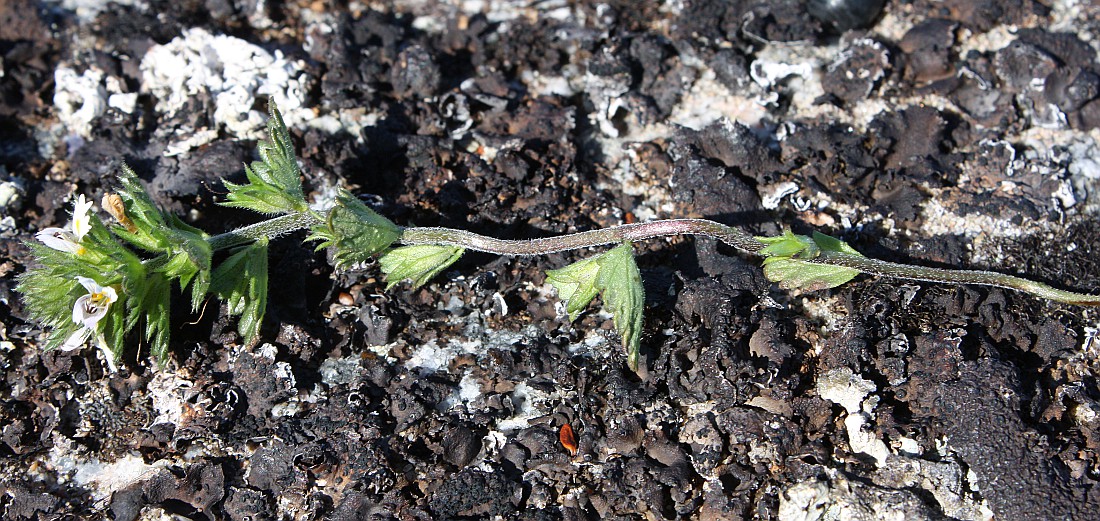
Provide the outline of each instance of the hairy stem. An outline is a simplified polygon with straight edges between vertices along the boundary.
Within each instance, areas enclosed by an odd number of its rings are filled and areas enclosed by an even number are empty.
[[[1083,306],[1100,306],[1100,296],[1073,292],[1058,289],[1042,283],[1019,277],[990,271],[944,269],[895,263],[876,259],[829,251],[824,251],[810,262],[854,268],[864,273],[894,278],[941,283],[970,284],[992,286],[1016,290],[1049,300]]]
[[[457,246],[472,250],[504,255],[519,255],[523,256],[540,255],[589,247],[675,235],[699,235],[711,237],[747,252],[754,253],[763,248],[763,244],[745,232],[713,221],[702,219],[671,219],[641,223],[620,225],[607,228],[551,237],[526,240],[504,240],[455,229],[432,227],[412,228],[404,229],[399,242],[409,245],[423,245],[428,244]]]
[[[217,251],[245,244],[264,237],[273,238],[324,223],[324,219],[313,212],[301,212],[288,214],[226,232],[212,237],[207,240],[212,250]]]
[[[424,244],[451,245],[473,250],[503,255],[538,255],[629,241],[638,241],[658,237],[687,234],[711,237],[749,253],[756,253],[765,246],[753,237],[737,229],[706,219],[673,219],[643,223],[622,225],[560,236],[526,240],[504,240],[485,236],[462,230],[443,228],[410,228],[403,230],[400,242],[411,245]],[[1049,300],[1083,306],[1100,306],[1100,296],[1060,290],[1045,284],[1015,276],[988,271],[944,269],[895,263],[837,252],[824,251],[810,262],[853,268],[868,274],[899,279],[944,283],[986,285],[1022,291]]]
[[[526,240],[499,239],[463,230],[438,227],[403,228],[399,242],[408,245],[446,245],[501,255],[534,256],[604,245],[678,235],[698,235],[714,238],[748,253],[757,254],[765,245],[752,236],[738,229],[707,219],[671,219],[642,223],[628,224],[558,236]],[[1100,296],[1061,290],[1042,283],[1010,275],[988,271],[945,269],[902,264],[832,251],[823,251],[809,262],[853,268],[867,274],[900,279],[944,283],[986,285],[1022,291],[1048,300],[1084,306],[1100,306]],[[281,216],[212,237],[208,240],[212,249],[216,251],[248,243],[262,237],[274,237],[324,223],[323,218],[312,211]]]

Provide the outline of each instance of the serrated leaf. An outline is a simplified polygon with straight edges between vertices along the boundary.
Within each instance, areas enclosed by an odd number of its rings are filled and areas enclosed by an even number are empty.
[[[852,248],[846,243],[834,237],[815,231],[813,233],[813,239],[816,245],[823,251],[827,251],[846,254],[863,257],[859,252]]]
[[[125,213],[132,223],[134,228],[132,232],[121,226],[115,226],[112,231],[119,237],[144,250],[158,253],[167,251],[169,247],[169,239],[166,231],[168,227],[162,211],[157,207],[132,169],[128,165],[123,164],[117,176],[120,182],[121,188],[119,194],[123,204]]]
[[[197,310],[205,297],[209,284],[212,252],[207,241],[208,234],[185,223],[176,216],[163,212],[157,207],[136,175],[128,166],[124,165],[118,175],[121,186],[119,193],[122,204],[116,211],[123,211],[132,224],[131,231],[122,226],[115,226],[110,230],[116,236],[146,251],[162,254],[149,262],[150,266],[172,279],[179,279],[181,291],[191,287],[192,310]],[[130,254],[124,249],[116,246],[112,254],[122,262],[127,262],[119,256]],[[106,250],[115,242],[107,238],[97,237]],[[93,222],[92,235],[96,236],[97,228]],[[133,323],[132,317],[128,322]]]
[[[347,191],[341,190],[336,199],[334,207],[330,210],[325,224],[313,227],[307,240],[320,241],[318,249],[329,247],[334,248],[334,262],[339,269],[354,264],[364,262],[387,249],[400,238],[401,229],[389,220],[375,212]]]
[[[637,370],[640,357],[640,342],[644,316],[644,289],[630,243],[624,243],[608,251],[588,259],[582,260],[561,269],[547,271],[548,280],[566,303],[566,310],[572,321],[589,304],[598,292],[602,295],[604,309],[612,314],[615,327],[627,352],[628,365],[633,370]]]
[[[144,314],[146,323],[145,338],[151,345],[151,354],[157,359],[158,363],[163,364],[167,358],[170,337],[171,295],[171,281],[167,278],[160,274],[153,274],[148,281],[142,303],[139,309]]]
[[[798,256],[802,258],[812,258],[818,255],[819,249],[815,242],[808,236],[793,234],[790,229],[785,229],[782,235],[774,237],[756,237],[756,239],[768,246],[758,251],[759,254],[766,257],[787,257]]]
[[[268,181],[282,189],[291,196],[304,201],[301,185],[300,172],[290,135],[282,116],[274,101],[269,101],[269,119],[267,124],[268,142],[261,142],[258,146],[258,150],[269,177]]]
[[[243,184],[236,184],[223,179],[223,184],[227,190],[227,201],[220,203],[222,206],[245,209],[266,215],[271,215],[287,213],[295,210],[298,201],[273,185],[259,180]],[[251,173],[252,169],[246,166],[246,172]]]
[[[636,371],[638,367],[640,355],[640,341],[643,324],[643,314],[645,297],[641,277],[634,258],[632,245],[625,243],[608,252],[602,261],[597,284],[603,289],[602,295],[605,307],[612,313],[616,329],[622,338],[623,345],[627,350],[629,367]]]
[[[239,316],[238,330],[247,344],[253,343],[258,337],[259,331],[266,308],[268,272],[268,239],[261,239],[252,244],[239,248],[221,263],[213,272],[209,289],[226,303],[230,315]]]
[[[560,299],[565,302],[566,311],[571,321],[575,320],[594,298],[598,293],[597,281],[600,268],[598,257],[581,260],[563,268],[547,271],[547,280],[557,291]]]
[[[304,198],[301,185],[300,172],[290,135],[280,112],[273,101],[269,103],[269,117],[267,125],[267,140],[261,142],[256,146],[260,159],[245,167],[247,183],[237,184],[222,180],[228,191],[227,202],[222,202],[224,206],[248,209],[267,215],[308,211],[308,205]]]
[[[857,269],[814,263],[798,259],[784,258],[769,258],[764,261],[763,272],[770,281],[779,283],[783,289],[797,289],[807,291],[814,291],[836,287],[849,281],[860,273]]]
[[[413,245],[396,248],[384,254],[379,260],[380,266],[386,277],[388,290],[404,279],[411,280],[414,288],[419,287],[457,261],[464,254],[464,249],[456,246],[428,245]]]

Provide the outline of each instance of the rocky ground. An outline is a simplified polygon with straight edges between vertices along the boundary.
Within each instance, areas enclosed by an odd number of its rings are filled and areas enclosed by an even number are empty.
[[[322,200],[344,185],[400,224],[454,226],[504,238],[528,238],[664,217],[708,217],[762,234],[815,229],[841,237],[865,254],[898,261],[1019,273],[1078,291],[1100,292],[1100,8],[1084,0],[890,0],[877,15],[874,1],[492,1],[9,0],[0,4],[0,364],[0,516],[4,519],[897,519],[1089,519],[1100,513],[1100,317],[1095,310],[1052,304],[1005,290],[897,282],[865,277],[833,290],[798,295],[779,290],[763,278],[756,260],[708,240],[684,238],[638,245],[647,298],[642,370],[630,372],[607,315],[593,311],[569,325],[543,275],[587,252],[521,259],[471,254],[424,288],[384,290],[377,265],[340,273],[295,234],[272,243],[272,293],[260,344],[246,347],[216,302],[196,316],[176,305],[170,362],[159,369],[137,338],[113,375],[95,350],[43,352],[41,327],[28,320],[13,285],[31,260],[24,242],[43,227],[63,225],[75,194],[100,200],[124,160],[141,175],[162,205],[212,234],[256,220],[249,213],[221,208],[222,178],[239,180],[262,129],[267,100],[277,101],[296,140],[311,197]]]

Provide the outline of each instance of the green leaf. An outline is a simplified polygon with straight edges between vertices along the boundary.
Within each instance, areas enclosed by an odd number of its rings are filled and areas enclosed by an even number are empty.
[[[826,251],[858,256],[862,257],[862,254],[852,248],[846,243],[838,239],[822,233],[815,231],[813,233],[813,240],[822,251]]]
[[[453,246],[431,245],[414,245],[396,248],[384,254],[379,260],[382,270],[386,275],[388,290],[405,278],[411,280],[414,288],[419,287],[457,261],[464,252],[464,248]]]
[[[757,237],[767,245],[759,253],[766,256],[763,262],[764,275],[771,281],[779,283],[782,288],[812,291],[836,287],[849,281],[860,273],[858,269],[811,262],[824,251],[847,255],[862,256],[856,251],[839,239],[815,231],[812,238],[801,235],[795,235],[786,229],[784,235],[777,237]]]
[[[628,367],[637,371],[640,357],[640,346],[645,298],[641,277],[635,261],[631,244],[624,243],[611,250],[560,269],[547,271],[548,280],[566,303],[566,310],[572,321],[588,305],[599,291],[602,295],[604,308],[612,314],[615,327],[627,352]]]
[[[803,235],[796,235],[792,233],[790,229],[785,229],[782,235],[775,237],[756,237],[756,239],[768,246],[762,249],[758,253],[763,256],[768,257],[787,257],[798,256],[804,258],[812,258],[817,256],[819,251],[818,247],[811,238]]]
[[[258,143],[258,151],[262,160],[261,167],[257,172],[266,181],[278,187],[290,195],[304,202],[300,177],[300,172],[290,135],[281,114],[273,100],[269,102],[268,141]]]
[[[301,186],[300,171],[289,132],[273,100],[269,105],[270,116],[267,126],[268,139],[257,144],[257,151],[261,159],[245,167],[247,183],[237,184],[222,180],[228,191],[225,206],[249,209],[266,215],[309,211],[308,204],[305,200]]]
[[[16,290],[23,295],[23,301],[30,316],[50,328],[46,349],[53,349],[63,344],[68,337],[81,328],[72,322],[73,306],[83,289],[76,280],[76,273],[71,273],[54,262],[63,260],[50,258],[56,254],[64,254],[34,243],[28,243],[41,265],[33,267],[19,276],[19,281]]]
[[[158,208],[152,200],[136,174],[128,165],[124,164],[117,176],[120,182],[121,188],[119,194],[123,202],[125,214],[131,221],[134,229],[128,230],[122,226],[112,226],[112,232],[119,237],[146,251],[161,253],[170,250],[170,243],[167,232],[168,225],[165,221],[163,212]]]
[[[790,290],[797,289],[808,291],[814,291],[836,287],[849,281],[860,273],[856,269],[830,265],[818,264],[797,259],[785,258],[769,258],[764,261],[764,274],[770,281],[779,283],[782,288]]]
[[[268,240],[265,238],[237,249],[214,270],[209,290],[226,302],[229,314],[240,317],[238,323],[238,329],[246,344],[251,344],[257,339],[266,307],[268,285]]]
[[[167,359],[170,335],[171,280],[161,274],[154,274],[148,279],[140,307],[132,308],[144,313],[146,323],[145,338],[151,344],[151,353],[162,366]]]
[[[400,238],[401,229],[389,220],[375,212],[346,190],[341,190],[336,199],[334,207],[330,210],[325,224],[313,227],[307,240],[320,241],[317,249],[329,247],[334,248],[334,262],[338,268],[344,268],[350,265],[363,262],[388,249]]]
[[[643,322],[644,300],[644,289],[639,271],[634,258],[632,246],[628,243],[619,246],[608,252],[602,261],[597,284],[603,289],[602,295],[605,307],[613,314],[615,327],[622,338],[622,342],[628,353],[628,366],[633,370],[637,371],[640,355],[640,341]]]
[[[98,323],[98,331],[106,342],[107,350],[112,358],[110,362],[113,368],[121,358],[125,347],[125,336],[128,331],[125,325],[125,319],[123,311],[126,299],[126,295],[119,295],[119,300],[114,303],[108,311],[105,317]]]
[[[600,291],[596,286],[600,269],[599,256],[596,257],[582,260],[560,269],[547,271],[547,281],[555,287],[559,296],[565,303],[567,313],[571,321],[575,320]]]
[[[132,169],[124,164],[118,176],[121,186],[119,193],[123,203],[123,211],[132,224],[131,230],[119,225],[111,227],[111,232],[120,238],[144,250],[162,255],[149,261],[149,265],[170,278],[179,280],[181,291],[191,285],[192,310],[197,310],[205,298],[209,285],[212,251],[207,240],[208,234],[185,223],[176,216],[163,212],[157,207]],[[122,258],[128,251],[123,248],[114,248],[113,256],[123,262]],[[96,236],[101,246],[115,241]],[[96,226],[93,221],[92,237],[96,235]]]

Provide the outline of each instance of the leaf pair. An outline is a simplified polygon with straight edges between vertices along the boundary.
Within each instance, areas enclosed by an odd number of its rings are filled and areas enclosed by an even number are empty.
[[[208,234],[184,223],[173,215],[165,213],[156,206],[134,172],[124,164],[118,176],[121,186],[118,195],[122,203],[108,208],[119,223],[111,228],[111,232],[118,237],[148,252],[159,255],[149,263],[152,271],[162,273],[170,279],[178,279],[181,290],[191,286],[192,309],[197,311],[209,289],[212,251],[207,240]]]
[[[230,315],[239,316],[238,329],[246,344],[252,344],[258,337],[260,327],[266,308],[268,285],[268,239],[264,238],[251,244],[238,248],[214,271],[210,290],[226,303]]]
[[[376,255],[388,249],[400,237],[401,229],[389,220],[375,212],[346,190],[341,190],[335,201],[335,206],[330,210],[325,224],[313,227],[307,240],[321,241],[316,250],[332,247],[334,251],[334,262],[339,269],[367,261]]]
[[[605,309],[612,314],[615,327],[622,339],[622,343],[627,352],[627,363],[632,370],[637,371],[640,357],[640,337],[643,325],[644,291],[640,274],[635,261],[631,244],[624,243],[608,251],[557,270],[548,270],[547,281],[553,285],[563,300],[570,320],[575,320],[597,294],[601,294]]]
[[[815,231],[812,237],[794,234],[788,229],[779,237],[756,237],[767,246],[757,253],[766,257],[763,262],[764,275],[771,281],[779,283],[784,289],[797,289],[812,291],[831,288],[846,283],[860,273],[857,269],[840,266],[823,264],[812,262],[824,252],[861,257],[863,256],[839,239]]]

